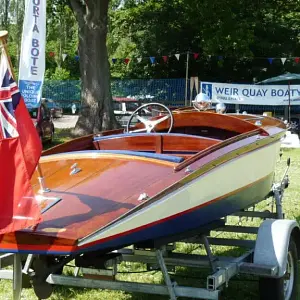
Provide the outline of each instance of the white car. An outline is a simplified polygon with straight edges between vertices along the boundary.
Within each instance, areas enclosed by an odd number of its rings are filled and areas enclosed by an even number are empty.
[[[133,98],[119,97],[113,97],[113,103],[114,113],[117,119],[120,123],[122,126],[126,126],[128,120],[130,115],[139,107],[142,105],[141,101]],[[146,109],[142,109],[141,114],[141,115],[146,116],[152,116],[152,112],[150,110]]]

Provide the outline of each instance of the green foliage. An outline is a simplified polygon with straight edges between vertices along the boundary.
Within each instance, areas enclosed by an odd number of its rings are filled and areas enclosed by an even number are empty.
[[[51,74],[49,69],[45,73],[45,79],[54,80],[66,80],[70,78],[70,71],[60,67],[56,67],[55,72]]]
[[[70,64],[62,60],[62,54],[67,54],[68,59],[74,59],[75,54],[77,50],[78,39],[77,34],[77,25],[76,20],[69,6],[63,1],[57,1],[53,0],[48,2],[47,11],[47,39],[46,54],[51,52],[55,53],[54,57],[47,57],[47,70],[51,78],[52,76],[56,77],[57,68],[62,67],[75,75],[69,75],[69,79],[74,78],[79,79],[79,67],[75,62]],[[74,66],[75,64],[77,69],[74,73]]]
[[[198,76],[203,80],[210,80],[234,82],[252,82],[254,76],[259,80],[287,71],[294,72],[300,72],[300,65],[293,60],[287,60],[283,67],[279,57],[300,57],[300,10],[299,1],[265,0],[255,1],[227,0],[223,1],[213,0],[110,0],[108,39],[108,49],[112,78],[184,78],[186,69],[186,53],[190,51],[189,76]],[[47,3],[47,33],[46,58],[47,78],[65,78],[66,74],[57,74],[59,67],[69,72],[69,79],[80,79],[79,64],[75,59],[78,46],[78,26],[74,15],[68,5],[68,1],[50,0]],[[9,49],[15,70],[18,70],[18,59],[24,13],[24,1],[10,0],[0,0],[0,28],[9,30]],[[169,55],[169,63],[164,63],[162,59],[162,55]],[[266,57],[279,58],[270,65]],[[156,57],[156,63],[152,65],[149,59],[150,55]],[[200,53],[198,60],[193,59],[192,52]],[[174,57],[175,53],[182,53],[179,61]],[[128,66],[124,62],[124,58],[131,58]],[[66,60],[62,62],[62,54],[67,54]],[[49,57],[49,52],[55,52],[55,57]],[[118,59],[115,64],[110,63],[112,58]],[[137,58],[144,58],[139,64]],[[222,61],[218,60],[219,55],[223,57]]]
[[[203,80],[234,81],[238,82],[251,81],[255,76],[259,79],[281,73],[287,70],[299,73],[300,69],[293,61],[287,61],[284,69],[279,59],[270,66],[266,57],[286,57],[299,55],[299,4],[293,1],[271,0],[252,1],[230,0],[223,1],[211,0],[204,0],[200,2],[196,0],[162,0],[132,1],[126,0],[122,8],[117,9],[121,1],[114,1],[110,13],[111,19],[109,41],[109,48],[110,58],[122,58],[129,57],[134,60],[128,67],[121,62],[111,65],[112,75],[118,77],[145,78],[185,77],[186,57],[182,55],[179,62],[173,55],[168,65],[162,62],[161,56],[178,53],[195,52],[200,53],[197,62],[190,55],[189,75],[198,76]],[[157,64],[150,65],[149,56],[156,56]],[[141,63],[137,63],[136,57],[145,57]],[[222,56],[225,60],[219,61],[218,56]],[[261,70],[268,67],[267,74]],[[251,59],[259,56],[265,59]]]

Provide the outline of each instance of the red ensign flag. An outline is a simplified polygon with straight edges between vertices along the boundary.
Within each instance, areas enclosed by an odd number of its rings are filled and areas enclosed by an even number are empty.
[[[0,66],[0,164],[1,168],[0,173],[0,234],[16,231],[37,224],[41,217],[41,212],[37,201],[35,200],[30,182],[31,177],[41,156],[42,146],[36,130],[15,81],[12,76],[7,58],[4,51],[2,51]]]

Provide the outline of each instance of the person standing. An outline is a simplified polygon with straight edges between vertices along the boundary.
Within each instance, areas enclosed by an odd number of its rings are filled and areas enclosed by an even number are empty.
[[[76,105],[74,102],[71,107],[72,111],[72,114],[75,114],[76,112]]]

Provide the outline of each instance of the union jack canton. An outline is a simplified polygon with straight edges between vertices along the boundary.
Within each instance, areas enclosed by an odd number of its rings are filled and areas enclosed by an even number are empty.
[[[17,129],[17,123],[14,112],[20,100],[20,93],[16,83],[13,79],[8,68],[3,68],[5,64],[1,64],[0,69],[0,73],[2,78],[2,82],[0,90],[0,139],[14,138],[19,136]]]

